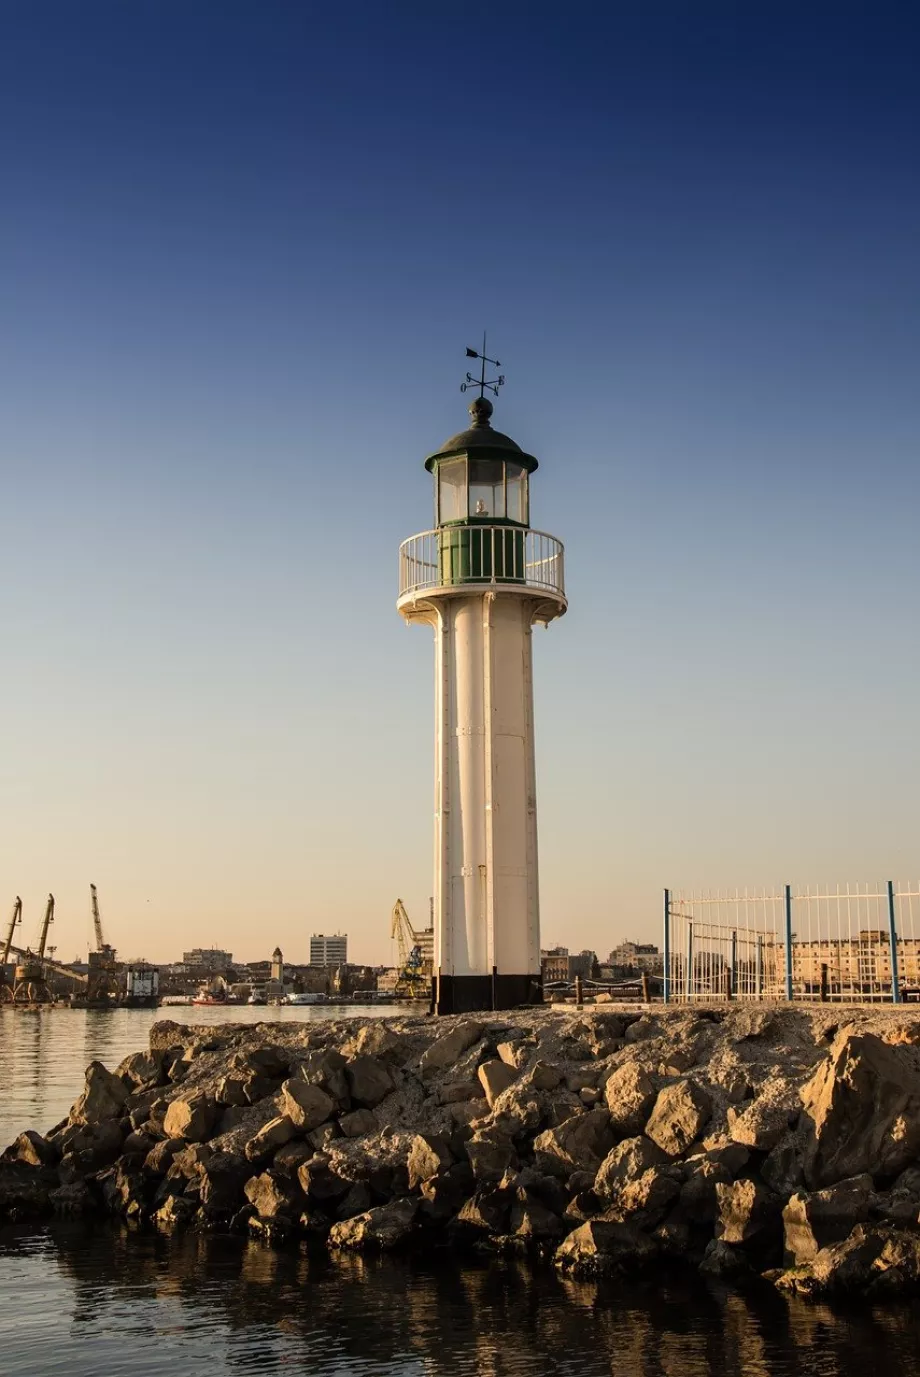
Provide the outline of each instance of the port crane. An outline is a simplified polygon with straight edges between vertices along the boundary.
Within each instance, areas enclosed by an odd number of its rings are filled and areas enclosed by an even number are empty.
[[[53,921],[55,903],[53,894],[49,894],[41,927],[38,951],[34,954],[27,950],[15,969],[12,996],[12,1004],[30,1004],[53,1003],[53,997],[47,983],[47,975],[45,963],[45,954],[50,925]]]
[[[399,956],[397,974],[396,995],[409,998],[424,998],[430,993],[430,977],[425,974],[419,935],[413,928],[402,900],[398,898],[392,911],[391,922],[391,938],[396,940]]]
[[[7,982],[7,968],[16,925],[21,922],[22,910],[22,901],[20,897],[16,896],[4,948],[2,962],[0,962],[0,1002],[8,1002],[12,997],[13,986]]]
[[[88,1002],[115,1000],[117,995],[116,966],[116,953],[114,948],[106,942],[99,908],[97,890],[95,884],[90,884],[91,906],[96,946],[88,955],[89,975],[86,998]]]

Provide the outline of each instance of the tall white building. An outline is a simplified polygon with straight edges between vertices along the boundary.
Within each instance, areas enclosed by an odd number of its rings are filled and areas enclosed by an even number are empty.
[[[322,934],[312,934],[310,940],[310,965],[343,965],[347,963],[347,934],[326,935]]]
[[[539,917],[531,636],[534,623],[546,624],[565,613],[563,548],[558,539],[530,528],[529,483],[538,461],[491,426],[492,404],[481,395],[470,407],[471,427],[451,439],[425,462],[435,484],[435,529],[409,538],[401,547],[398,610],[407,621],[430,624],[435,634],[435,890],[433,1006],[440,1014],[514,1006],[542,999]]]

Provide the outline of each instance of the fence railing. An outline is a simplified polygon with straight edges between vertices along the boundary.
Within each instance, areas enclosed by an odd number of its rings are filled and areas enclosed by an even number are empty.
[[[543,590],[564,598],[564,549],[561,541],[541,531],[511,526],[463,525],[446,527],[413,535],[401,544],[399,554],[399,597],[434,589],[469,584],[508,583]]]
[[[833,1002],[897,1002],[920,999],[920,886],[887,881],[880,885],[794,887],[788,884],[771,891],[731,891],[702,894],[664,893],[664,1001],[689,1002],[696,1000],[803,1000]]]

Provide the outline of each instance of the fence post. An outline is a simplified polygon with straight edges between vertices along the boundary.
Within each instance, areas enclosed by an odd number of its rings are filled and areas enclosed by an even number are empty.
[[[756,952],[755,979],[756,997],[761,998],[763,994],[763,933],[757,933]]]
[[[784,888],[785,928],[785,986],[786,1000],[793,1001],[792,934],[792,903],[791,886],[787,883]]]
[[[670,891],[666,888],[664,892],[664,904],[663,917],[664,921],[663,938],[663,1004],[669,1004],[671,995],[670,944]]]
[[[892,1003],[896,1004],[900,1003],[900,995],[898,961],[895,899],[893,883],[890,879],[887,883],[889,928],[891,964]]]
[[[733,929],[731,941],[731,963],[728,996],[730,999],[736,997],[738,992],[738,983],[737,976],[738,972],[737,957],[737,931]]]
[[[685,996],[688,1003],[692,1000],[693,978],[693,935],[692,918],[688,918],[687,923],[687,945],[686,960],[687,964],[685,982]]]

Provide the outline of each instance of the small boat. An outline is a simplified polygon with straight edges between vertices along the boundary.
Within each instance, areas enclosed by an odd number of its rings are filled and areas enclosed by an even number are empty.
[[[266,1005],[266,999],[263,993],[253,991],[250,995],[247,1002],[251,1006],[262,1006]]]
[[[293,993],[286,996],[284,1002],[289,1005],[313,1005],[325,1002],[326,996],[321,993],[313,992],[305,993]]]

